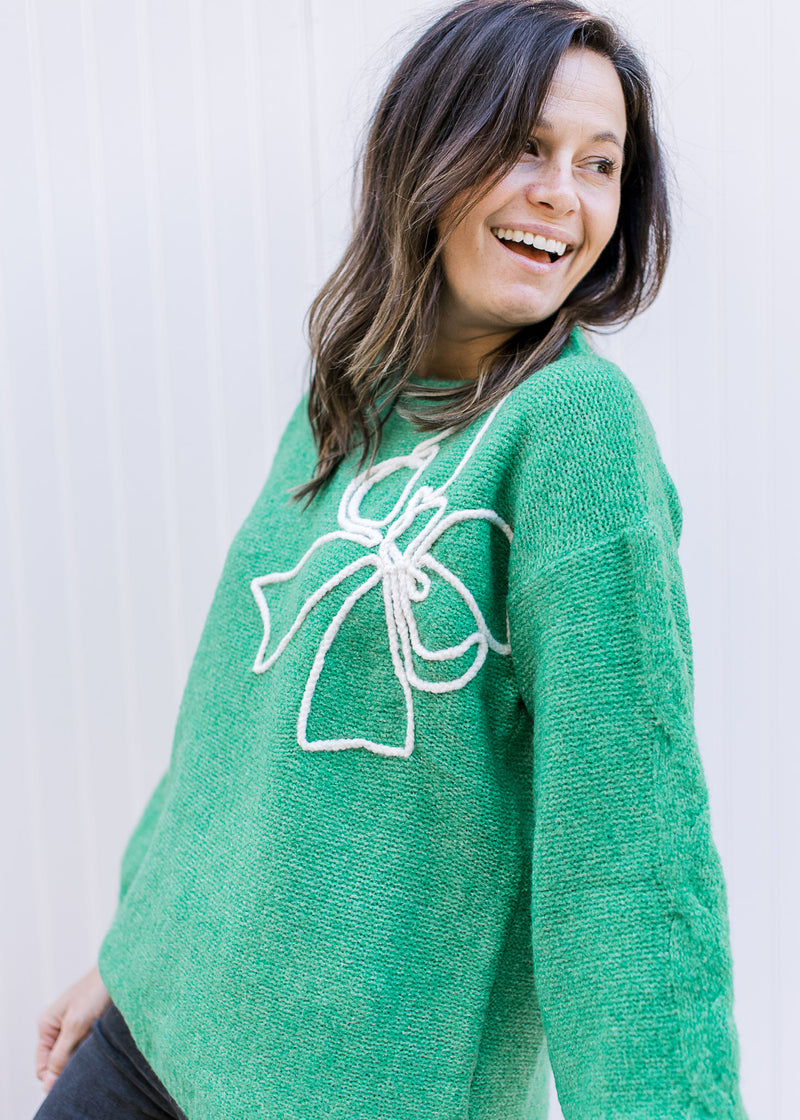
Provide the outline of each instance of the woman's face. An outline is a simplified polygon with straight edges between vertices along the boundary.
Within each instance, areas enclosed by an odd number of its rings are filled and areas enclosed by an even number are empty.
[[[521,327],[544,320],[558,309],[570,292],[590,270],[615,231],[620,202],[620,176],[626,128],[626,112],[621,84],[611,61],[589,50],[569,49],[557,70],[538,124],[520,161],[478,202],[456,228],[443,249],[442,259],[446,281],[441,300],[440,332],[450,340],[512,334]],[[520,236],[544,238],[551,252],[522,241]],[[566,243],[566,251],[556,258],[553,242]]]

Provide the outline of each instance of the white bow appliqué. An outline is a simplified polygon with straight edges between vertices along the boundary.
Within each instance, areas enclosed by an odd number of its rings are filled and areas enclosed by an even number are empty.
[[[466,464],[503,401],[491,411],[451,476],[438,487],[414,485],[439,451],[440,442],[454,429],[450,428],[418,443],[408,454],[387,459],[358,474],[347,486],[340,501],[337,518],[340,528],[319,537],[291,570],[255,577],[250,585],[263,619],[264,634],[252,672],[265,673],[277,660],[310,612],[331,590],[357,571],[374,569],[342,603],[320,641],[304,691],[297,725],[298,743],[304,750],[333,750],[360,747],[381,755],[408,757],[414,749],[414,725],[413,688],[436,694],[462,689],[479,672],[490,648],[499,654],[510,655],[507,614],[505,643],[493,637],[472,593],[457,576],[433,556],[431,550],[443,533],[455,523],[470,519],[484,519],[497,526],[511,542],[513,529],[492,509],[447,510],[448,501],[445,492]],[[314,692],[330,646],[355,603],[378,583],[382,584],[388,639],[393,667],[404,694],[407,719],[404,746],[398,747],[364,738],[330,738],[308,741],[307,725]],[[263,589],[268,585],[286,582],[298,573],[314,551],[334,539],[344,539],[362,545],[368,551],[325,582],[309,596],[286,634],[267,658],[266,652],[270,637],[270,611]],[[427,598],[433,576],[444,580],[457,592],[474,618],[477,629],[457,645],[429,651],[420,640],[412,607]],[[370,488],[404,467],[415,471],[392,509],[383,519],[363,517],[359,507]],[[464,655],[474,645],[476,654],[468,669],[452,681],[427,681],[415,671],[412,653],[424,661],[449,661]],[[433,512],[419,533],[401,549],[396,542],[419,514],[429,510]]]

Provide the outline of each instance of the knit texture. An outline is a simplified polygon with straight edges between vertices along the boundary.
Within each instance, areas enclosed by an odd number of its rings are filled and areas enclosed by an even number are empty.
[[[304,394],[282,437],[266,484],[230,548],[181,701],[170,763],[126,847],[117,913],[99,952],[100,974],[144,1055],[191,1120],[545,1120],[549,1062],[566,1120],[747,1120],[741,1100],[725,880],[711,832],[707,789],[694,730],[691,635],[680,563],[681,506],[643,405],[626,375],[593,352],[577,327],[559,359],[524,382],[465,430],[422,433],[393,408],[374,465],[357,473],[355,452],[305,511],[287,492],[311,476],[316,456]]]

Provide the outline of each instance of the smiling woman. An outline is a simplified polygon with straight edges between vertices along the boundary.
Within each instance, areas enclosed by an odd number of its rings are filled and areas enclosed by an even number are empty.
[[[457,223],[442,246],[441,259],[445,277],[440,299],[437,337],[421,364],[422,374],[462,378],[477,376],[476,359],[512,338],[519,329],[542,322],[554,314],[592,268],[611,239],[618,221],[626,113],[623,89],[611,60],[589,49],[570,49],[563,55],[548,90],[542,113],[516,163]],[[472,192],[468,190],[456,196],[439,217],[439,229],[446,229]]]
[[[350,242],[339,265],[313,302],[309,319],[313,369],[308,412],[319,450],[312,479],[297,489],[297,498],[316,494],[347,453],[361,445],[360,467],[378,449],[385,396],[403,395],[405,412],[423,431],[468,423],[560,354],[573,328],[621,325],[651,304],[659,289],[669,253],[671,234],[665,167],[655,125],[651,85],[642,60],[611,23],[566,0],[468,0],[441,17],[410,50],[392,75],[373,117],[362,161],[361,203]],[[540,253],[509,249],[535,234],[568,245],[556,263]],[[411,411],[409,397],[438,407]]]
[[[566,1120],[746,1120],[740,1094],[725,881],[711,831],[707,790],[694,730],[692,643],[680,564],[681,504],[640,398],[622,371],[593,352],[583,329],[627,320],[656,295],[669,249],[668,206],[646,72],[612,25],[565,0],[469,0],[444,14],[402,59],[375,112],[364,155],[361,205],[350,246],[310,310],[312,381],[284,432],[263,490],[231,545],[181,703],[170,764],[132,835],[122,861],[119,905],[93,972],[48,1009],[40,1024],[39,1072],[49,1082],[94,1022],[43,1106],[40,1120],[159,1117],[163,1120],[539,1120],[547,1115],[550,1067]]]

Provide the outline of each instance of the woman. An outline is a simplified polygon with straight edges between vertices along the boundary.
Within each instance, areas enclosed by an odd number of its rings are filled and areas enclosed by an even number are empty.
[[[582,330],[625,322],[654,299],[670,248],[667,194],[647,72],[613,26],[565,0],[467,0],[439,18],[402,59],[377,108],[364,153],[361,207],[350,247],[311,307],[312,383],[285,430],[263,492],[232,544],[183,696],[170,764],[124,853],[119,907],[94,970],[42,1016],[39,1068],[53,1075],[88,1031],[43,1104],[39,1116],[436,1120],[545,1117],[549,1058],[566,1120],[709,1117],[742,1120],[725,883],[710,828],[707,792],[693,726],[692,644],[678,554],[682,509],[642,403],[622,371],[593,352]]]

